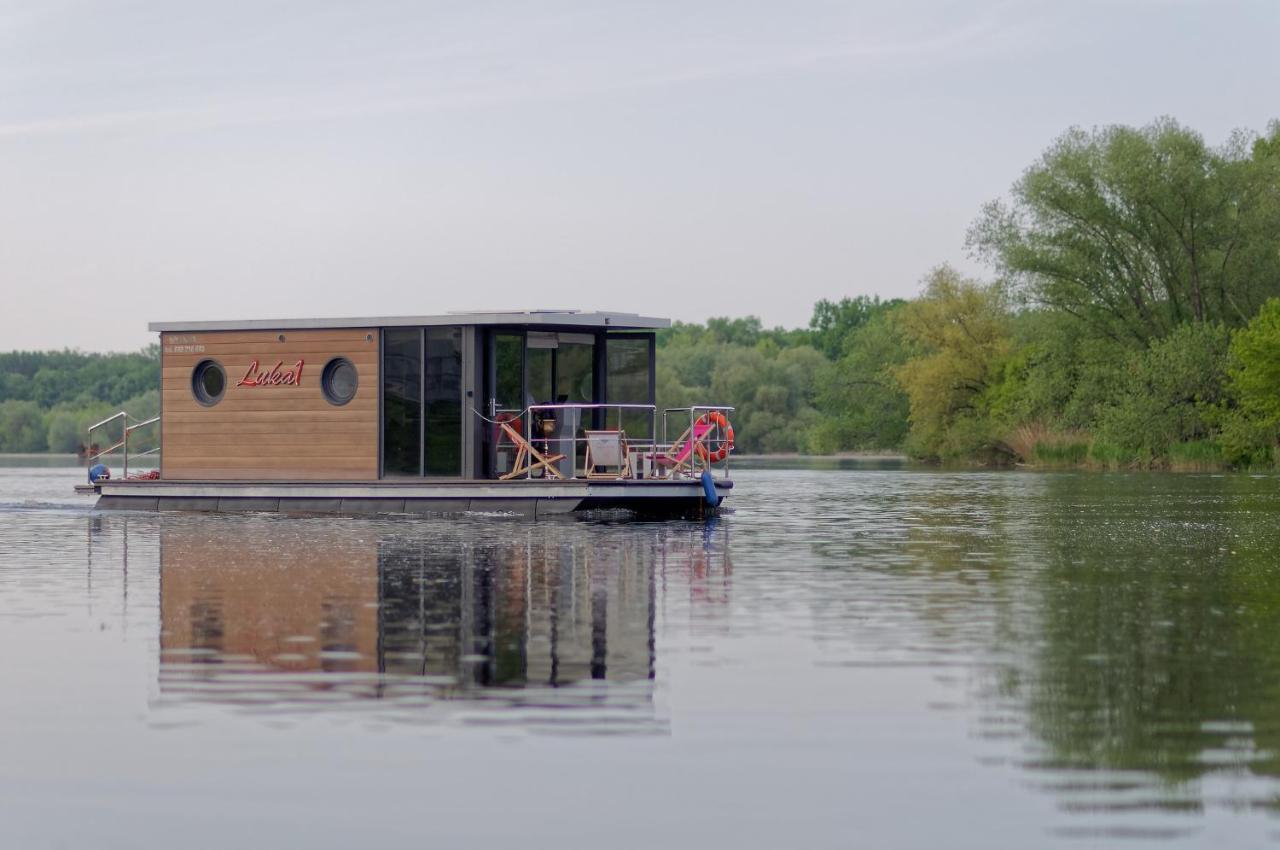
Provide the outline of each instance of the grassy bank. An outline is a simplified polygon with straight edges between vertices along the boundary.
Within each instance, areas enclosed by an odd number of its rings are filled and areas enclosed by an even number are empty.
[[[1208,438],[1170,444],[1164,452],[1137,451],[1083,432],[1058,432],[1023,426],[1008,439],[1009,455],[1018,465],[1041,469],[1140,470],[1159,470],[1196,472],[1242,470],[1270,470],[1277,466],[1277,453],[1245,463],[1232,460],[1227,449],[1217,440]]]

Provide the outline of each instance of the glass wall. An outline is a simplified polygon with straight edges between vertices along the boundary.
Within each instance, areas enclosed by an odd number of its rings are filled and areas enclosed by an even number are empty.
[[[609,335],[606,340],[606,383],[607,399],[608,403],[653,404],[653,388],[651,380],[652,349],[655,338],[650,334],[632,334],[628,335]],[[621,414],[621,426],[630,439],[652,439],[653,417],[648,411],[626,411]],[[614,427],[616,420],[611,412],[608,427]]]
[[[492,403],[493,415],[524,412],[531,405],[615,403],[652,405],[654,395],[653,375],[654,335],[650,333],[617,332],[606,334],[539,330],[515,331],[491,329],[486,334],[486,396]],[[584,428],[621,428],[634,440],[653,439],[653,416],[649,410],[630,411],[620,415],[617,411],[548,409],[532,413],[520,426],[540,452],[572,454]],[[512,455],[516,448],[497,438],[496,432],[485,440],[490,448],[485,468],[488,475],[499,476],[511,468],[502,450]],[[576,448],[580,455],[586,446],[579,444]],[[569,471],[569,460],[562,465]]]
[[[589,341],[565,341],[566,335],[562,335],[556,353],[556,402],[561,403],[589,403],[593,402],[594,376],[594,344]]]
[[[493,355],[495,359],[493,396],[495,408],[486,414],[492,417],[501,412],[514,412],[522,410],[525,406],[522,396],[522,389],[524,369],[524,338],[522,334],[510,333],[497,333],[493,339]]]
[[[421,330],[387,329],[383,333],[383,471],[386,476],[421,475],[422,379],[421,348]]]
[[[531,404],[549,404],[555,401],[553,382],[553,363],[556,349],[548,347],[532,347],[532,342],[527,352],[528,378],[527,402]]]
[[[383,475],[387,477],[408,476],[460,476],[462,471],[462,427],[464,419],[462,400],[462,331],[457,327],[388,329],[383,332]]]
[[[594,355],[595,349],[592,336],[561,334],[555,358],[556,403],[594,403],[595,369]],[[564,410],[558,413],[559,425],[556,436],[561,440],[553,449],[576,459],[575,468],[581,468],[584,461],[586,447],[584,442],[576,442],[584,437],[583,430],[595,427],[594,416],[590,411]]]
[[[461,329],[456,327],[426,328],[425,335],[426,369],[424,379],[425,434],[425,474],[429,476],[457,476],[461,474],[462,452],[462,344]]]

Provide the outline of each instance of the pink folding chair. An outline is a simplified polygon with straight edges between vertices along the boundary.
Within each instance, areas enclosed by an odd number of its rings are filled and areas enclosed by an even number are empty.
[[[702,442],[715,427],[713,423],[701,420],[697,420],[690,429],[686,429],[667,451],[650,455],[649,458],[655,466],[664,470],[664,476],[692,472],[692,460],[696,445]],[[692,439],[689,438],[692,431]]]

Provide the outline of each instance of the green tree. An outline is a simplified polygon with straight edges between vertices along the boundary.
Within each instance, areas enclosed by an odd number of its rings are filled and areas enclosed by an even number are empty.
[[[1229,460],[1242,465],[1272,461],[1280,430],[1280,299],[1269,300],[1248,325],[1233,334],[1229,349],[1227,398],[1221,406],[1219,419],[1221,438]]]
[[[876,318],[887,313],[904,302],[899,299],[881,301],[879,296],[846,297],[837,302],[824,299],[815,304],[809,325],[812,345],[829,359],[836,360],[845,352],[851,338],[860,330]]]
[[[744,320],[713,319],[704,326],[679,323],[658,336],[657,375],[658,405],[663,408],[713,403],[734,406],[733,418],[739,452],[800,452],[807,447],[808,432],[820,418],[814,406],[814,376],[826,360],[806,343],[806,333],[762,329],[758,320],[750,316]],[[680,429],[680,422],[672,419],[667,437],[672,438]]]
[[[894,368],[906,362],[913,353],[912,347],[895,323],[892,310],[882,310],[844,337],[842,355],[837,361],[824,364],[815,375],[816,407],[822,416],[810,436],[809,449],[817,453],[864,449],[898,449],[908,432],[909,400],[892,372]]]
[[[1226,376],[1229,331],[1221,324],[1183,324],[1163,339],[1153,341],[1145,351],[1130,353],[1114,398],[1100,407],[1097,418],[1097,433],[1100,439],[1129,451],[1138,462],[1149,463],[1167,457],[1171,445],[1210,437],[1210,417],[1205,414],[1222,400]]]
[[[1011,316],[1013,351],[1005,360],[998,381],[987,394],[990,412],[998,428],[1007,433],[1019,426],[1034,423],[1059,431],[1087,430],[1092,427],[1099,407],[1115,396],[1129,348],[1093,334],[1087,327],[1068,314],[1048,309],[1022,310]]]
[[[970,244],[1030,299],[1085,320],[1099,333],[1141,345],[1168,333],[1183,322],[1224,322],[1235,327],[1246,323],[1266,298],[1280,293],[1280,253],[1274,250],[1275,233],[1280,232],[1280,157],[1275,150],[1276,128],[1264,143],[1251,146],[1241,132],[1219,149],[1210,148],[1198,134],[1166,118],[1141,129],[1115,126],[1091,132],[1074,129],[1061,136],[1013,187],[1012,203],[991,202],[970,231]]]
[[[34,400],[47,409],[65,403],[82,404],[95,401],[117,404],[126,399],[155,388],[159,382],[159,346],[152,345],[140,352],[124,354],[92,354],[70,351],[0,353],[0,400]]]
[[[0,452],[17,453],[41,452],[47,449],[47,428],[44,414],[35,402],[27,401],[7,400],[0,403]]]
[[[928,457],[950,457],[988,452],[997,446],[984,397],[996,381],[1012,347],[1006,299],[1001,287],[968,280],[947,265],[930,272],[923,296],[902,308],[898,315],[899,325],[909,341],[923,352],[892,371],[906,393],[910,408],[910,447],[913,453]]]
[[[48,418],[47,433],[47,450],[56,453],[75,453],[85,444],[87,425],[82,424],[81,417],[71,410],[60,410],[50,414]]]
[[[1229,368],[1231,388],[1242,409],[1252,417],[1280,426],[1280,299],[1271,299],[1248,325],[1235,333],[1230,346],[1231,364]]]

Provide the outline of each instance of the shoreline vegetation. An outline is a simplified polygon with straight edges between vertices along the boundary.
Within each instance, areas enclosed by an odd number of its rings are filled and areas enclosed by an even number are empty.
[[[1280,453],[1280,123],[1261,134],[1237,131],[1219,148],[1169,118],[1138,128],[1119,126],[1065,132],[1026,170],[1005,198],[983,206],[966,235],[970,253],[994,271],[990,280],[970,279],[944,263],[925,276],[921,295],[907,301],[862,297],[817,303],[807,330],[763,329],[757,319],[712,319],[705,325],[677,325],[659,337],[659,402],[687,404],[695,398],[716,398],[739,407],[737,429],[748,452],[901,451],[913,459],[944,464],[1046,468],[1203,470],[1276,468]]]
[[[758,318],[712,318],[703,324],[678,323],[658,333],[657,402],[665,408],[712,400],[733,406],[739,452],[755,457],[903,457],[945,465],[1016,466],[1050,469],[1273,470],[1280,462],[1280,123],[1261,134],[1239,130],[1218,148],[1170,118],[1139,128],[1119,126],[1065,132],[1026,170],[1004,199],[984,205],[967,233],[967,249],[993,272],[989,279],[971,279],[943,263],[924,277],[921,294],[909,301],[865,296],[816,303],[806,329],[765,328]],[[26,352],[0,353],[0,453],[80,451],[88,425],[122,409],[142,420],[158,413],[158,346],[134,353]]]

